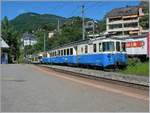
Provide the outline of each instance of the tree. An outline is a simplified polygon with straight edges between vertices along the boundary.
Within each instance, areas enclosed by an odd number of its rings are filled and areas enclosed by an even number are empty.
[[[44,37],[45,35],[46,49],[47,51],[48,49],[48,43],[47,45],[48,41],[48,38],[47,40],[48,35],[48,31],[45,26],[43,29],[38,30],[34,32],[34,34],[37,38],[37,43],[36,44],[32,46],[33,53],[37,53],[43,51],[44,51]],[[45,29],[44,30],[44,28],[45,28]]]
[[[8,61],[9,63],[13,63],[13,60],[18,60],[19,56],[19,47],[20,46],[19,42],[20,44],[19,40],[19,36],[20,36],[18,32],[13,29],[13,25],[12,27],[11,24],[9,22],[7,17],[4,17],[3,21],[2,19],[1,31],[2,37],[6,42],[9,46],[8,53]]]
[[[99,21],[98,24],[98,28],[100,32],[102,32],[106,30],[106,21],[107,20],[103,19]]]
[[[75,18],[69,21],[63,25],[61,27],[61,32],[59,34],[55,34],[51,39],[48,39],[48,49],[53,49],[51,48],[57,47],[61,45],[75,41],[83,39],[82,38],[82,20],[78,17],[76,18]]]
[[[140,6],[142,6],[144,11],[144,16],[140,18],[140,19],[139,23],[140,21],[140,26],[144,29],[149,29],[149,1],[148,0],[146,1],[142,1],[140,2]]]

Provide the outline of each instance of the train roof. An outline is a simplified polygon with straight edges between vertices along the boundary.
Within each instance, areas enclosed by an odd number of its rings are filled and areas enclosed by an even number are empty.
[[[141,35],[133,36],[125,37],[125,39],[135,39],[147,37],[147,34],[143,34]]]
[[[94,41],[99,40],[125,40],[120,38],[115,37],[111,37],[110,39],[110,37],[102,36],[103,37],[92,38],[88,38],[84,40],[80,40],[71,42],[66,44],[61,45],[50,50],[50,51],[54,51],[53,50],[67,47],[74,46],[81,44],[87,44],[88,42],[88,44]]]

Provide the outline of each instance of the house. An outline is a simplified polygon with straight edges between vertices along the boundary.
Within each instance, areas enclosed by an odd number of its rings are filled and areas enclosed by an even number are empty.
[[[87,21],[85,24],[85,30],[87,34],[87,35],[89,38],[98,37],[99,35],[99,33],[97,23],[96,21]]]
[[[55,32],[53,31],[52,31],[48,33],[48,38],[52,38],[54,36]]]
[[[1,60],[1,64],[7,64],[8,62],[8,53],[7,52],[9,47],[7,43],[1,38],[0,39],[0,46],[1,50],[0,48]]]
[[[140,35],[141,33],[141,29],[142,29],[140,25],[139,24],[139,19],[144,15],[143,10],[143,8],[139,6],[128,6],[126,7],[120,8],[116,8],[112,10],[108,13],[107,12],[106,19],[106,27],[107,33],[115,33],[115,36],[120,37],[124,37],[132,35]]]
[[[29,45],[33,45],[37,43],[37,37],[32,34],[26,33],[24,33],[22,39],[23,45],[25,46]]]

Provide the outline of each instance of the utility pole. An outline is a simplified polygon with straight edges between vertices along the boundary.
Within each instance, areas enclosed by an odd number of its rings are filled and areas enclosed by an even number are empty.
[[[82,38],[84,41],[85,37],[85,33],[84,20],[84,5],[82,5]]]
[[[57,31],[59,35],[60,29],[60,23],[58,18],[57,27]]]
[[[93,20],[93,38],[95,38],[95,24]]]
[[[44,53],[46,49],[45,38],[45,31],[44,33]]]

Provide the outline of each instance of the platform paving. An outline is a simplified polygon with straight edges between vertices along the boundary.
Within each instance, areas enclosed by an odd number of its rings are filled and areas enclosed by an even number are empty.
[[[1,68],[2,72],[1,81],[1,108],[2,112],[129,112],[148,112],[148,108],[149,106],[148,101],[143,100],[120,94],[90,86],[91,85],[81,84],[89,81],[80,80],[80,82],[74,82],[76,80],[75,77],[73,82],[70,77],[67,74],[68,79],[63,79],[66,77],[58,77],[61,76],[65,76],[65,74],[61,75],[61,73],[55,73],[54,71],[50,70],[46,72],[36,68],[32,65],[13,64],[11,65],[2,65]],[[104,85],[102,84],[99,86],[101,87]],[[141,95],[143,92],[145,92],[141,90]],[[128,91],[130,90],[126,89],[128,93]],[[91,82],[88,83],[91,84]]]

